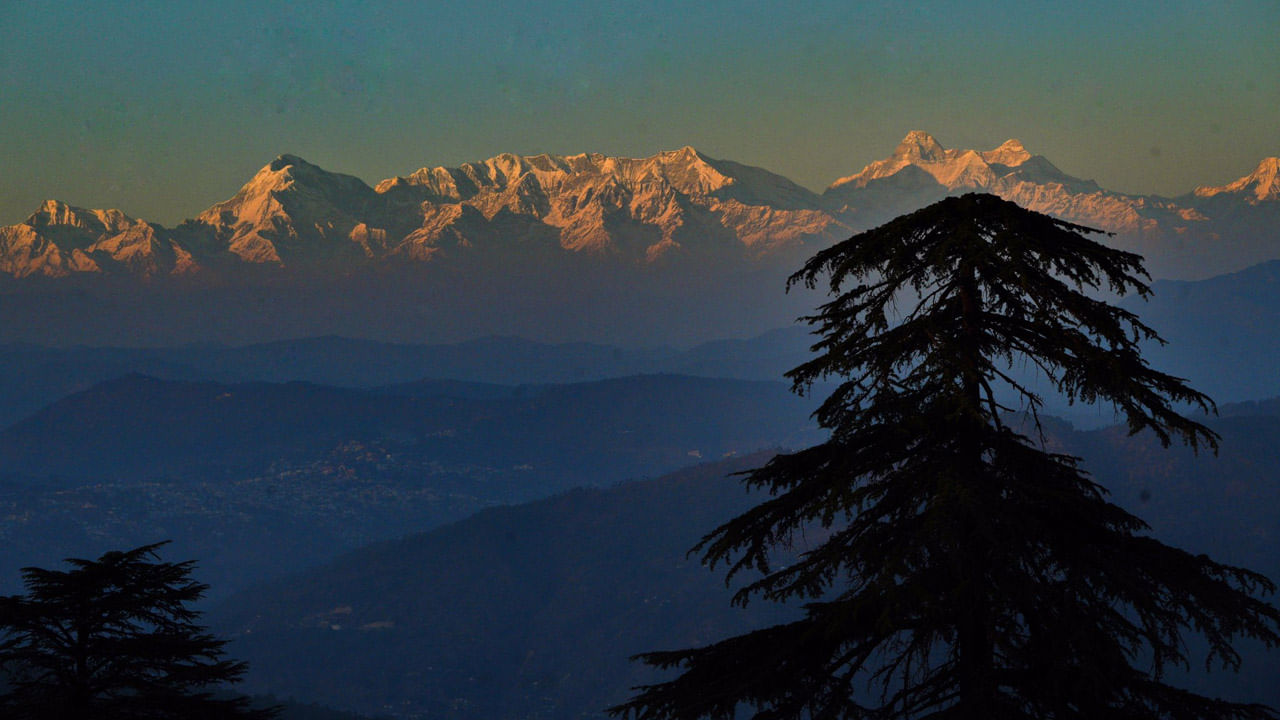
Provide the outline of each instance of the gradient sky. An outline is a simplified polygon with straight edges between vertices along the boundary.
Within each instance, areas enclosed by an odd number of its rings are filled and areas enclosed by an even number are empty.
[[[909,129],[927,129],[946,146],[988,149],[1013,136],[1064,170],[1122,192],[1174,194],[1244,176],[1263,156],[1280,155],[1280,3],[1274,2],[816,2],[403,2],[170,2],[52,3],[0,0],[0,225],[19,221],[49,196],[87,207],[114,207],[169,225],[227,197],[276,154],[288,152],[371,183],[427,165],[454,165],[504,152],[601,153],[639,157],[690,144],[709,155],[769,168],[815,190],[888,154]]]

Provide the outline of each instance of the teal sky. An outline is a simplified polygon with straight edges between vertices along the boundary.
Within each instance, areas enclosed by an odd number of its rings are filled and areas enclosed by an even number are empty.
[[[284,151],[373,182],[427,165],[452,165],[505,152],[599,153],[641,156],[690,144],[710,155],[769,168],[815,190],[888,154],[908,129],[927,129],[946,146],[988,148],[1014,136],[1068,172],[1120,191],[1174,194],[1244,176],[1263,156],[1280,155],[1280,2],[792,2],[437,2],[51,3],[0,0],[0,224],[16,223],[49,196],[87,207],[115,207],[169,225],[229,196],[256,170]]]

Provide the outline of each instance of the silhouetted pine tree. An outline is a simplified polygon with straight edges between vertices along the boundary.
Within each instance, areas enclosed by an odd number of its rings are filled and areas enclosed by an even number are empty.
[[[1007,371],[1012,364],[1033,363],[1071,400],[1111,402],[1127,418],[1129,429],[1216,450],[1216,434],[1171,409],[1178,402],[1212,409],[1211,400],[1142,361],[1137,342],[1159,338],[1135,316],[1082,291],[1149,292],[1140,256],[1105,247],[1084,236],[1095,230],[1053,219],[990,195],[973,194],[944,200],[819,252],[789,282],[815,287],[825,280],[832,297],[814,316],[817,357],[788,373],[799,393],[831,375],[844,380],[815,414],[831,439],[806,451],[778,456],[745,478],[774,497],[714,530],[695,548],[709,565],[762,574],[736,594],[734,601],[808,599],[803,619],[699,648],[641,655],[650,664],[684,671],[670,682],[645,686],[611,713],[643,719],[768,718],[1155,719],[1274,718],[1272,709],[1197,696],[1163,682],[1164,671],[1191,663],[1181,636],[1190,631],[1206,638],[1210,661],[1237,667],[1236,639],[1251,636],[1273,647],[1279,642],[1280,612],[1254,596],[1274,589],[1263,576],[1172,548],[1149,537],[1144,522],[1113,504],[1072,457],[1048,451],[1035,423],[1031,439],[1005,422],[1009,410],[1038,410],[1042,398]],[[824,542],[780,567],[770,553],[815,525],[826,529]],[[995,388],[1003,384],[1020,402],[1002,406]]]
[[[0,716],[17,719],[191,719],[270,718],[275,711],[251,710],[243,698],[214,697],[212,691],[241,677],[246,664],[222,659],[224,642],[213,637],[195,622],[199,614],[187,606],[201,597],[209,586],[190,580],[193,562],[159,562],[157,543],[122,552],[108,552],[96,560],[68,559],[72,570],[60,571],[29,567],[22,570],[27,595],[0,597],[0,667],[9,674],[10,687],[0,698]]]

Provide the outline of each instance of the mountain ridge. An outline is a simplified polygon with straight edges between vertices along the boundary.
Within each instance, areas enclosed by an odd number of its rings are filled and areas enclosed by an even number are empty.
[[[233,195],[172,229],[134,218],[118,210],[91,210],[49,200],[22,223],[0,228],[0,272],[17,278],[110,275],[152,277],[229,273],[246,266],[322,270],[481,258],[482,262],[556,262],[567,253],[639,267],[681,263],[707,267],[785,261],[955,193],[993,192],[1028,208],[1116,234],[1115,244],[1147,255],[1156,274],[1176,278],[1212,275],[1280,256],[1280,158],[1264,158],[1252,172],[1224,186],[1200,186],[1176,198],[1114,192],[1066,173],[1013,138],[990,150],[948,149],[926,131],[912,130],[889,156],[835,181],[820,195],[768,170],[711,157],[689,146],[638,159],[596,153],[520,155],[506,153],[453,167],[426,167],[370,185],[354,176],[328,171],[295,155],[282,154],[264,166]]]
[[[1199,186],[1193,190],[1192,195],[1199,197],[1211,197],[1226,193],[1251,195],[1246,201],[1252,204],[1280,199],[1280,157],[1272,156],[1262,160],[1253,172],[1224,186]]]

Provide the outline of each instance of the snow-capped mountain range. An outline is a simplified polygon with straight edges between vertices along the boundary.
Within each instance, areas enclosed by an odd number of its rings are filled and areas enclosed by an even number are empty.
[[[1116,234],[1107,242],[1143,253],[1155,276],[1196,279],[1280,256],[1280,158],[1265,158],[1252,173],[1222,187],[1201,187],[1176,198],[1122,194],[1066,174],[1013,139],[989,151],[947,149],[926,132],[911,131],[890,156],[833,183],[821,196],[767,170],[709,157],[690,147],[637,159],[592,154],[523,156],[507,154],[453,168],[426,168],[370,186],[353,176],[329,172],[292,155],[281,155],[264,167],[232,197],[172,229],[109,210],[87,210],[50,199],[22,223],[0,228],[0,272],[19,278],[106,275],[151,277],[234,272],[238,267],[261,266],[318,270],[477,258],[500,263],[555,258],[568,252],[641,267],[704,262],[754,264],[795,261],[816,249],[949,195],[975,191],[995,193],[1029,208]]]

